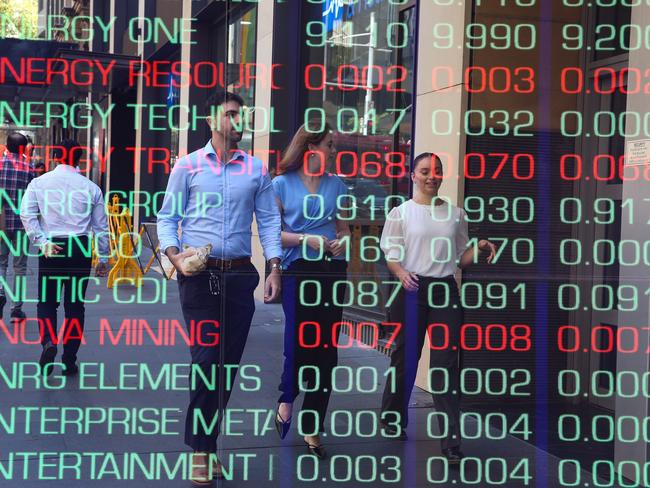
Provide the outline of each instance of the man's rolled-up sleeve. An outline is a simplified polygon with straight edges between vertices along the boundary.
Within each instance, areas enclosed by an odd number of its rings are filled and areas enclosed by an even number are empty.
[[[182,212],[181,205],[188,201],[187,168],[177,164],[171,171],[166,190],[162,206],[158,213],[157,224],[157,232],[160,245],[160,250],[163,254],[168,247],[176,247],[180,250],[181,246],[178,234],[178,228],[179,224],[182,219]]]
[[[258,225],[260,238],[266,259],[279,258],[282,256],[281,236],[281,218],[279,209],[276,202],[276,197],[271,180],[268,174],[262,174],[259,187],[255,197],[255,213]]]
[[[40,246],[46,243],[47,239],[39,221],[40,210],[37,196],[39,191],[35,186],[35,180],[33,180],[28,185],[22,198],[20,210],[20,218],[24,228],[32,244],[36,246]]]
[[[109,235],[108,222],[104,198],[101,189],[96,188],[91,217],[91,224],[93,233],[95,237],[98,251],[98,254],[100,262],[106,262],[110,254]]]

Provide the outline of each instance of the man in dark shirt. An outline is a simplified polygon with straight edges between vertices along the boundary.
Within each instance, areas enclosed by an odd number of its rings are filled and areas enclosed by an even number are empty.
[[[13,256],[14,279],[13,284],[13,294],[15,298],[11,312],[11,318],[22,319],[26,317],[22,310],[21,289],[18,278],[25,279],[28,256],[24,247],[28,245],[18,210],[25,189],[34,176],[33,170],[30,166],[28,159],[24,157],[28,150],[29,139],[19,132],[13,132],[8,135],[6,145],[8,149],[0,163],[0,199],[4,221],[4,227],[0,233],[0,319],[7,300],[4,287],[8,268],[9,256]]]

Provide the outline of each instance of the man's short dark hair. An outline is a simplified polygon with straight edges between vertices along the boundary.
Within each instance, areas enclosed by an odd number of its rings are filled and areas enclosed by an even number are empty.
[[[219,106],[227,102],[233,101],[237,103],[243,107],[245,103],[242,97],[237,94],[230,92],[221,90],[212,94],[207,100],[205,104],[206,115],[212,115],[212,107]]]
[[[79,160],[81,156],[81,151],[74,151],[72,154],[73,158],[71,160],[71,151],[75,148],[82,147],[76,140],[72,139],[64,139],[55,146],[53,155],[55,159],[59,160],[63,164],[69,164],[73,166],[78,166]]]
[[[18,132],[11,132],[7,137],[6,145],[9,152],[13,154],[20,154],[24,153],[28,140],[26,136]]]

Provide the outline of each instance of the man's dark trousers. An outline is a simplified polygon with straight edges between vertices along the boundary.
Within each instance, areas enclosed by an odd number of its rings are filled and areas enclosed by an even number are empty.
[[[234,378],[235,368],[226,369],[223,365],[238,365],[241,359],[255,309],[253,293],[259,281],[259,275],[252,263],[224,272],[209,269],[189,277],[178,274],[178,281],[181,304],[186,325],[189,331],[193,321],[197,334],[196,339],[190,347],[193,368],[199,367],[209,381],[216,376],[214,389],[197,375],[190,374],[190,400],[186,418],[185,443],[196,451],[203,452],[216,452],[216,444],[220,422],[230,396]],[[206,426],[216,426],[212,431],[206,430],[195,414],[196,409],[200,410]],[[218,294],[214,294],[216,285],[211,283],[211,273],[219,279]],[[230,374],[230,390],[223,383]],[[219,340],[216,345],[204,345],[214,343],[217,332]],[[219,422],[213,423],[214,415],[218,415]],[[201,327],[195,326],[202,321]]]
[[[67,367],[75,364],[81,341],[79,337],[84,330],[85,309],[84,302],[89,279],[80,281],[81,278],[89,278],[92,266],[92,259],[90,255],[90,239],[87,235],[76,237],[55,237],[50,240],[63,248],[59,253],[48,258],[39,256],[39,301],[37,305],[37,314],[41,327],[41,342],[44,346],[50,340],[53,344],[57,344],[57,310],[60,303],[62,285],[63,293],[64,314],[66,327],[70,327],[70,332],[63,333],[63,352],[62,361]]]

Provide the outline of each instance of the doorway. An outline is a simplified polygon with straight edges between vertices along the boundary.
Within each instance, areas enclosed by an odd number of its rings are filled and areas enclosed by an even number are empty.
[[[570,331],[572,337],[563,336],[566,348],[571,340],[571,348],[579,347],[572,355],[570,366],[578,371],[583,382],[581,391],[588,392],[588,402],[612,411],[616,408],[613,379],[616,374],[616,338],[618,334],[618,312],[622,295],[619,287],[621,224],[626,205],[622,198],[623,182],[621,176],[625,139],[620,127],[624,122],[627,98],[626,94],[627,78],[621,70],[627,66],[626,61],[613,64],[603,65],[590,71],[585,81],[585,91],[579,157],[573,169],[573,178],[580,174],[573,200],[572,218],[578,220],[571,239],[572,255],[570,259],[577,264],[574,271],[579,293],[579,306],[573,315],[574,330]]]

